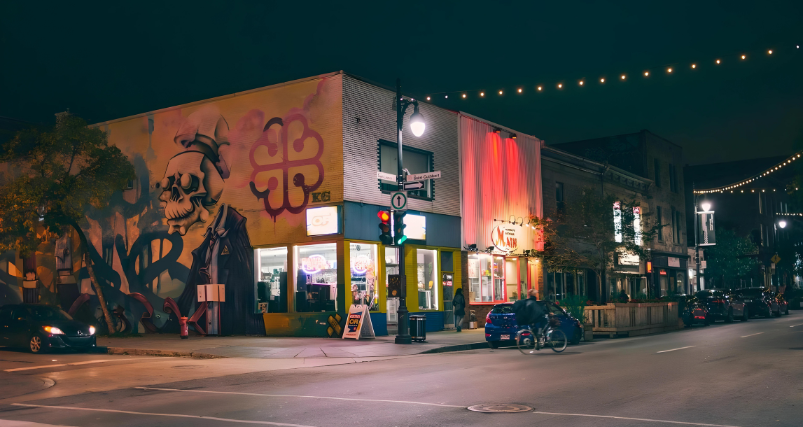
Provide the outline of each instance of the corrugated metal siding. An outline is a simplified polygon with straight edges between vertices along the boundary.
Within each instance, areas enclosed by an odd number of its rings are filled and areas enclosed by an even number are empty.
[[[541,218],[543,214],[540,153],[541,141],[531,136],[520,134],[514,139],[493,132],[491,124],[460,114],[460,126],[463,202],[463,232],[465,245],[476,244],[481,249],[491,246],[491,232],[495,226],[494,219],[507,220],[510,216],[521,217],[526,221],[530,214]],[[522,227],[519,249],[540,249],[535,242],[536,236],[534,231],[528,227]]]
[[[396,142],[396,113],[393,107],[394,92],[370,84],[345,74],[343,82],[344,189],[345,200],[388,206],[390,195],[380,191],[376,174],[378,165],[377,148],[379,139]],[[460,182],[459,171],[457,117],[455,113],[421,102],[420,111],[426,122],[426,131],[420,139],[412,135],[407,125],[403,131],[403,145],[433,152],[434,170],[442,170],[442,178],[435,180],[433,201],[409,198],[408,209],[460,216]],[[407,114],[408,119],[413,109],[409,108]]]

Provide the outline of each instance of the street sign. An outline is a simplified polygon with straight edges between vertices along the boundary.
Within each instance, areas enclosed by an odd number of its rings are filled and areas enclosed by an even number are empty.
[[[424,182],[419,181],[417,182],[409,182],[403,183],[403,190],[407,191],[408,190],[417,190],[422,189],[425,187]]]
[[[778,255],[779,254],[775,254],[771,259],[772,263],[774,264],[778,264],[781,259]]]
[[[401,210],[405,208],[407,201],[407,197],[406,193],[402,192],[394,192],[391,197],[391,207],[395,210]]]
[[[395,182],[397,181],[397,176],[393,174],[377,171],[377,178],[381,180]]]
[[[432,179],[436,179],[441,177],[441,171],[435,171],[433,172],[424,173],[418,174],[411,174],[406,176],[406,182],[421,181]]]

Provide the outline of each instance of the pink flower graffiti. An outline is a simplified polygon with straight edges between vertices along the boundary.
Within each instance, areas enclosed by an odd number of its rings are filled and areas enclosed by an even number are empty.
[[[322,138],[317,132],[309,128],[306,117],[300,114],[291,114],[284,119],[277,117],[270,119],[264,127],[262,135],[251,147],[249,157],[253,170],[249,184],[252,192],[258,199],[262,199],[265,210],[274,220],[286,210],[294,214],[303,212],[309,201],[310,193],[319,188],[324,178],[323,166],[320,161],[324,146]],[[303,199],[299,205],[293,206],[290,200],[291,190],[288,177],[292,175],[292,183],[295,188],[300,188],[303,192]],[[309,140],[317,145],[314,156],[304,158],[298,158],[289,150],[291,144],[294,153],[301,153],[304,149]],[[289,143],[289,129],[294,122],[299,122],[303,127],[300,136]],[[268,174],[267,189],[263,191],[257,190],[257,174]],[[318,174],[317,180],[311,184],[307,183],[308,179],[304,172],[310,166],[316,167]],[[277,191],[281,191],[281,204],[277,206],[271,206],[270,194]],[[257,162],[256,153],[260,146],[267,148],[267,159],[260,157],[261,163]]]

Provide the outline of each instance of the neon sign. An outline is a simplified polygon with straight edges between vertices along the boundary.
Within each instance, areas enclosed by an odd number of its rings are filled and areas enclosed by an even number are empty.
[[[301,258],[301,268],[305,273],[310,274],[314,274],[319,272],[324,269],[328,269],[329,265],[326,259],[321,255],[312,255],[307,258]]]
[[[368,256],[364,255],[359,255],[353,260],[352,265],[352,269],[353,273],[358,274],[365,274],[372,265],[372,260]]]

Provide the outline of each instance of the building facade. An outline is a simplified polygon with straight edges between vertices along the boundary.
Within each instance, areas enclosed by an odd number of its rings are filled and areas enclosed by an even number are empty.
[[[652,298],[688,292],[688,259],[685,220],[685,202],[683,180],[683,155],[680,147],[648,131],[554,145],[543,151],[545,210],[547,217],[568,201],[570,197],[585,188],[597,189],[601,194],[612,194],[639,201],[643,215],[649,215],[652,222],[660,228],[655,238],[648,243],[649,259],[620,261],[614,262],[615,275],[604,280],[602,284],[595,283],[595,278],[585,272],[582,277],[574,273],[547,273],[547,287],[553,286],[556,298],[563,293],[559,291],[569,283],[568,289],[585,289],[589,296],[601,301],[608,301],[623,290],[632,298]]]
[[[479,324],[483,324],[485,317],[495,304],[526,298],[527,289],[539,289],[543,270],[533,252],[544,249],[537,232],[529,223],[531,217],[543,217],[541,186],[541,141],[535,138],[461,112],[459,118],[460,161],[462,169],[462,233],[465,252],[463,288],[468,305],[466,323],[473,317]]]

